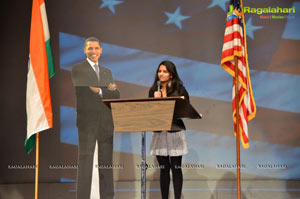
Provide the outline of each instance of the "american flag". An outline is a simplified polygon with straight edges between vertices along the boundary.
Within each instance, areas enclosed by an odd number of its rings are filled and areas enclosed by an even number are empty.
[[[242,19],[243,15],[240,4],[240,0],[231,0],[229,7],[229,11],[227,17],[222,54],[221,66],[231,75],[233,76],[232,101],[233,116],[234,124],[236,124],[236,107],[235,103],[236,99],[235,82],[235,63],[234,58],[237,57],[238,63],[238,82],[239,116],[239,122],[240,132],[242,144],[244,148],[249,148],[248,121],[254,118],[256,113],[256,107],[254,99],[252,92],[247,56],[246,42],[244,39],[244,32]],[[235,131],[236,134],[236,125],[234,125]]]

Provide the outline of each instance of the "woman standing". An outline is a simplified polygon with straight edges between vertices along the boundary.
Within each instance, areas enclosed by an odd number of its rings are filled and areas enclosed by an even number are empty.
[[[181,129],[176,131],[171,131],[153,132],[152,137],[150,148],[150,154],[155,155],[159,164],[160,168],[160,184],[162,199],[168,199],[169,194],[170,174],[170,170],[172,171],[173,183],[175,199],[180,199],[181,197],[183,181],[183,177],[181,168],[182,160],[182,156],[188,152],[186,139],[184,129],[185,131],[185,125],[181,119],[174,119],[172,123],[172,128]],[[156,74],[154,82],[152,86],[149,91],[149,97],[157,97],[184,96],[187,101],[189,101],[189,96],[183,84],[178,75],[175,65],[170,61],[164,61],[159,64]],[[159,84],[158,86],[157,81]]]

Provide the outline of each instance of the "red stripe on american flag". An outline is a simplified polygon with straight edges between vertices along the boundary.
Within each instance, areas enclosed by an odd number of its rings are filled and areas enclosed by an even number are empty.
[[[246,85],[247,81],[247,80],[243,73],[240,69],[238,69],[239,73],[239,77],[242,78],[243,81]],[[229,61],[225,63],[226,66],[233,70],[235,69],[235,67],[233,63],[234,62]],[[234,80],[233,82],[233,87],[234,85]]]
[[[235,31],[233,32],[228,34],[224,36],[224,43],[230,42],[234,39],[240,39],[242,47],[243,45],[244,47],[243,37],[240,33],[239,31]]]
[[[230,26],[235,24],[240,25],[239,23],[239,19],[238,18],[234,18],[229,21],[226,21],[226,27]]]
[[[222,55],[222,59],[226,58],[226,57],[234,55],[234,51],[238,51],[241,52],[242,48],[243,47],[238,46],[234,46],[233,48],[228,49],[224,51],[223,51]]]

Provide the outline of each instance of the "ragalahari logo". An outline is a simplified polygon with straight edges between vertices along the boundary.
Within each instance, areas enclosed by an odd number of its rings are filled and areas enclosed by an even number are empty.
[[[244,13],[247,14],[255,14],[259,15],[260,19],[280,19],[295,18],[295,14],[296,10],[295,7],[288,8],[274,7],[258,8],[251,7],[247,6],[245,6],[244,9]]]

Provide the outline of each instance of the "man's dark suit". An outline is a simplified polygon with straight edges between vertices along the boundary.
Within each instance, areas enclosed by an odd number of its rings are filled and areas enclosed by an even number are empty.
[[[98,143],[98,156],[99,166],[103,165],[105,166],[112,165],[113,141],[113,124],[111,110],[103,103],[101,99],[105,99],[119,98],[119,91],[117,90],[112,91],[106,88],[111,83],[113,83],[113,79],[111,71],[105,67],[99,66],[100,72],[100,80],[99,82],[96,73],[87,61],[85,61],[72,67],[72,78],[76,93],[77,107],[77,121],[79,145],[78,159],[79,163],[77,182],[77,199],[89,199],[90,195],[92,174],[93,164],[93,156],[96,140]],[[100,195],[101,199],[112,199],[114,194],[113,175],[113,169],[99,169],[100,189]],[[94,93],[89,87],[90,86],[101,88],[102,92],[102,98],[98,93]]]

